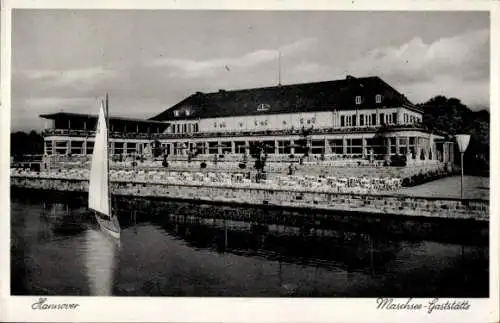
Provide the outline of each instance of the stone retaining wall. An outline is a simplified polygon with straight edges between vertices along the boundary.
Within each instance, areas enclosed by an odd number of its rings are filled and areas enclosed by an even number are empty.
[[[365,213],[388,214],[445,218],[458,218],[489,221],[489,202],[482,200],[466,200],[438,198],[427,198],[376,194],[364,195],[348,193],[338,193],[310,190],[291,190],[220,185],[193,185],[150,183],[143,181],[126,182],[122,181],[112,181],[111,188],[113,194],[124,196],[153,197],[161,197],[216,202],[235,203],[259,205],[276,205],[290,207],[303,207],[321,210],[348,211]],[[83,180],[56,178],[30,178],[11,176],[11,186],[15,187],[48,190],[84,192],[88,191],[88,181]]]

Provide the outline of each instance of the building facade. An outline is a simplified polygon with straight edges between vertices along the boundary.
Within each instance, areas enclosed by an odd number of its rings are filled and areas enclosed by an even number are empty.
[[[170,159],[195,153],[199,155],[222,155],[243,156],[249,154],[250,147],[257,142],[264,143],[268,154],[277,159],[297,154],[316,155],[324,157],[349,158],[389,158],[394,155],[402,155],[414,160],[438,160],[444,162],[453,161],[453,144],[445,141],[443,136],[431,133],[422,125],[423,111],[412,103],[404,96],[378,77],[357,78],[349,76],[341,80],[229,91],[221,90],[211,93],[197,92],[168,109],[148,120],[117,118],[110,118],[111,154],[140,154],[158,144]],[[40,116],[52,122],[45,130],[45,154],[78,154],[82,155],[91,154],[96,116],[60,113]]]

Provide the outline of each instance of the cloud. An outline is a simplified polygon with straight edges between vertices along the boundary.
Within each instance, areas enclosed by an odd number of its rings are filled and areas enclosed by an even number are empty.
[[[300,75],[309,74],[316,74],[320,72],[323,67],[321,66],[323,65],[313,62],[302,62],[292,67],[289,71],[290,74],[296,74]]]
[[[229,57],[206,60],[197,60],[173,58],[163,58],[156,60],[149,65],[152,67],[166,67],[171,69],[168,77],[193,78],[199,78],[213,76],[218,72],[229,71],[232,69],[246,69],[255,67],[269,62],[276,61],[280,51],[282,56],[286,56],[293,55],[299,52],[311,49],[316,41],[314,38],[306,38],[284,46],[279,49],[259,49],[238,57]]]
[[[439,94],[458,97],[468,104],[489,105],[489,30],[484,29],[466,33],[452,37],[442,38],[430,43],[425,43],[422,39],[417,37],[400,46],[375,49],[370,51],[366,55],[352,61],[348,66],[346,73],[356,75],[380,75],[391,83],[399,84],[401,88],[407,89],[409,98],[420,102]]]
[[[350,69],[356,71],[367,73],[373,73],[382,71],[387,75],[394,75],[411,76],[416,79],[431,79],[442,73],[448,73],[458,74],[462,77],[478,77],[478,67],[480,72],[484,72],[485,54],[489,47],[489,30],[480,30],[448,38],[442,38],[430,44],[426,44],[422,39],[417,37],[399,47],[394,47],[375,49],[369,52],[366,56],[354,61],[350,65]]]
[[[65,110],[71,110],[71,108],[84,106],[88,107],[92,104],[97,105],[97,98],[81,97],[72,98],[62,97],[37,97],[33,98],[29,98],[25,100],[25,104],[28,108],[32,108],[44,110],[52,110],[56,111]]]
[[[117,74],[114,71],[105,69],[103,67],[97,66],[98,67],[93,67],[77,69],[55,70],[30,70],[22,72],[27,78],[33,81],[39,81],[46,82],[51,86],[58,87],[91,84],[111,78]]]

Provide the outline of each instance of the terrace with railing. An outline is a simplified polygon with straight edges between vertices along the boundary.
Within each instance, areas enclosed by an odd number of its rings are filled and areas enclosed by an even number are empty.
[[[294,135],[301,136],[304,134],[304,130],[291,128],[292,129],[278,130],[235,131],[219,132],[205,132],[183,133],[153,133],[131,132],[120,132],[114,131],[110,132],[110,137],[118,139],[179,139],[204,138],[216,137],[219,138],[233,137],[252,136],[290,136]],[[311,129],[309,135],[346,133],[344,134],[363,133],[367,133],[376,132],[381,130],[388,131],[408,130],[409,129],[426,131],[430,130],[424,124],[418,123],[413,124],[387,125],[382,127],[378,126],[360,126],[336,128],[315,128]],[[43,133],[44,136],[60,136],[83,137],[93,137],[96,131],[88,130],[54,129],[46,129]]]

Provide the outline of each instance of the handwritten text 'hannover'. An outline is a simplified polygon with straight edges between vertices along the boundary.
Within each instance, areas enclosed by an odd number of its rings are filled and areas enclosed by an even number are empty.
[[[39,298],[39,300],[31,305],[32,310],[68,310],[75,309],[80,305],[78,304],[72,304],[74,303],[69,304],[65,304],[61,303],[57,304],[49,304],[45,302],[47,302],[47,298]]]

